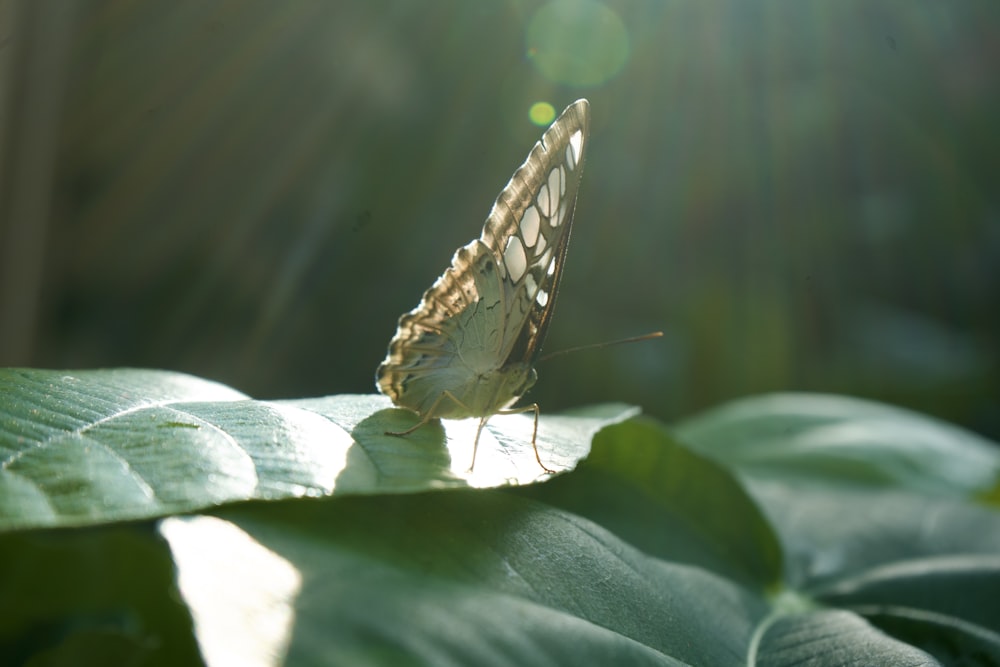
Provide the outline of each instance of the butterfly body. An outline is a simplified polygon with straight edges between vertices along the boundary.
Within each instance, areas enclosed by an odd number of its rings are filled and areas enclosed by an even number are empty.
[[[571,104],[545,133],[496,200],[481,235],[455,253],[450,267],[425,293],[419,306],[402,316],[386,357],[376,372],[377,387],[397,405],[415,411],[421,419],[414,428],[434,418],[480,418],[480,432],[489,416],[507,411],[536,381],[534,368],[551,316],[566,254],[583,163],[590,113],[585,99]]]

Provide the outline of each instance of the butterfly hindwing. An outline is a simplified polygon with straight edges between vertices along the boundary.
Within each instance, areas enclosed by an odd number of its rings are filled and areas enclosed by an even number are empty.
[[[457,396],[464,396],[463,404],[477,403],[469,394],[475,389],[475,369],[489,369],[500,354],[506,306],[500,280],[500,268],[492,251],[478,239],[456,251],[451,267],[426,291],[419,307],[401,317],[396,335],[391,342],[387,358],[377,372],[377,387],[397,404],[425,415],[433,408],[441,393],[446,390]],[[462,413],[462,407],[453,403],[440,403],[436,416],[450,416],[444,412],[450,410],[455,418],[478,415]]]
[[[402,316],[386,357],[376,373],[377,387],[397,405],[416,411],[424,420],[435,418],[489,417],[517,400],[535,382],[533,369],[551,317],[569,240],[588,132],[589,112],[586,100],[579,100],[568,107],[543,135],[500,194],[487,219],[481,237],[456,251],[450,267],[425,293],[418,307]]]

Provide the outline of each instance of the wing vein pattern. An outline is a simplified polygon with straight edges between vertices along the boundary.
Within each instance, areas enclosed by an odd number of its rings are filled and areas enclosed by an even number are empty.
[[[487,417],[517,401],[535,381],[534,365],[550,323],[567,252],[576,200],[583,168],[589,125],[589,108],[586,100],[575,101],[553,122],[501,192],[493,206],[480,237],[457,250],[448,269],[428,288],[418,306],[401,317],[386,358],[376,372],[377,388],[398,406],[410,409],[427,418]]]

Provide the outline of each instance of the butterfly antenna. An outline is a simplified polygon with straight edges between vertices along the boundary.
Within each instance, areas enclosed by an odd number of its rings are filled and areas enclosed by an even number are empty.
[[[638,342],[661,337],[664,335],[662,331],[656,331],[639,336],[631,337],[605,342],[583,345],[565,349],[544,355],[537,360],[540,362],[562,355],[590,349],[601,348],[621,344]]]

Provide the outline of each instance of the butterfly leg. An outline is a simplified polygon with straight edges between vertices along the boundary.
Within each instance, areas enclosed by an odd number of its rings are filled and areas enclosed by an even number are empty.
[[[420,420],[410,428],[398,432],[386,431],[385,435],[402,436],[410,434],[431,421],[441,402],[446,398],[467,411],[471,412],[470,408],[449,391],[445,390],[438,397],[427,412],[421,416]],[[495,414],[522,414],[530,411],[534,413],[533,433],[531,442],[536,460],[541,468],[547,473],[553,474],[557,471],[548,468],[541,460],[537,444],[537,432],[540,411],[537,402],[523,407],[499,410]],[[481,418],[477,428],[473,446],[473,457],[467,472],[472,472],[474,467],[481,433],[492,414]]]
[[[385,435],[398,436],[404,436],[410,434],[430,422],[433,418],[428,415],[425,415],[413,426],[402,431],[384,431]]]
[[[520,408],[506,409],[501,410],[496,414],[520,414],[530,411],[534,411],[534,423],[532,439],[532,445],[536,459],[540,467],[547,473],[554,474],[556,471],[549,468],[542,463],[536,441],[537,437],[537,433],[539,416],[540,411],[537,403],[534,403]]]
[[[399,432],[389,431],[385,431],[385,435],[400,436],[405,436],[415,431],[428,423],[437,417],[434,416],[438,407],[443,399],[448,398],[456,404],[464,409],[469,410],[467,406],[456,398],[450,391],[445,390],[440,394],[431,407],[425,414],[420,415],[420,419],[416,424],[409,428]]]
[[[472,460],[468,469],[467,472],[472,473],[474,467],[478,448],[478,444],[482,430],[489,418],[489,416],[485,416],[480,419],[477,429],[474,441]]]
[[[432,415],[436,413],[438,407],[443,400],[447,398],[467,411],[471,411],[467,406],[449,391],[445,390],[440,394],[431,407],[421,418],[416,424],[405,430],[397,432],[389,431],[384,432],[386,435],[403,436],[410,434],[426,424],[433,419]],[[471,473],[474,467],[479,439],[482,431],[489,417],[487,416],[480,419],[474,442],[472,461],[467,471]]]

